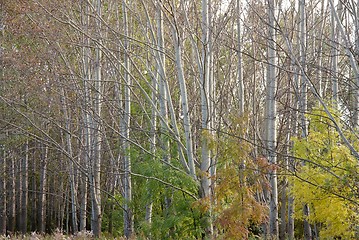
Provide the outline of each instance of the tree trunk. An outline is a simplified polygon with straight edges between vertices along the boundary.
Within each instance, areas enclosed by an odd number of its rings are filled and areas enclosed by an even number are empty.
[[[81,198],[80,205],[79,226],[79,231],[84,231],[86,230],[87,220],[87,188],[87,177],[84,173],[80,174],[82,175],[80,179],[80,194]]]
[[[289,217],[287,222],[287,202],[289,202],[289,199],[288,194],[289,196],[288,180],[286,176],[284,174],[283,179],[282,185],[281,206],[281,211],[280,232],[279,239],[285,239],[287,236],[287,226],[289,225]],[[289,120],[287,124],[286,140],[285,144],[286,144],[285,150],[286,154],[285,159],[285,166],[287,171],[290,172],[290,151],[291,151],[290,147],[291,131],[290,132],[291,126],[290,116],[287,116]],[[288,93],[289,107],[291,104],[291,95],[292,94]],[[288,221],[288,225],[287,224]]]
[[[318,47],[317,51],[318,61],[318,65],[317,78],[319,82],[318,87],[318,92],[320,96],[320,97],[324,97],[325,93],[323,85],[323,73],[324,67],[322,63],[323,61],[323,34],[325,25],[325,21],[324,21],[327,8],[324,0],[322,0],[321,3],[322,8],[321,11],[321,17],[323,18],[322,22],[320,26],[319,33],[317,37],[318,39]]]
[[[70,123],[70,118],[67,106],[65,90],[62,87],[61,92],[61,97],[62,109],[65,121],[65,130],[67,131],[64,131],[66,144],[66,148],[68,153],[69,161],[69,168],[68,166],[69,172],[69,182],[70,186],[71,202],[71,217],[72,229],[72,233],[75,234],[78,232],[77,215],[77,191],[75,181],[75,171],[74,163],[71,137],[70,132],[71,134]]]
[[[335,19],[334,13],[332,10],[331,15],[331,23],[332,23],[331,27],[331,31],[332,51],[332,57],[331,55],[332,65],[331,69],[332,73],[331,72],[332,79],[332,102],[334,106],[338,107],[339,94],[338,87],[339,87],[338,82],[338,64],[339,46],[338,29]],[[338,12],[340,9],[340,1],[338,4]]]
[[[237,65],[237,71],[238,77],[237,75],[238,93],[239,113],[239,116],[242,116],[244,112],[244,84],[243,79],[242,60],[242,47],[241,32],[240,13],[240,5],[241,1],[237,0],[237,4],[236,8],[237,12],[237,48],[238,46],[237,52],[237,56],[238,60]]]
[[[37,209],[39,201],[39,197],[40,197],[37,180],[35,176],[34,175],[37,170],[36,163],[37,165],[36,157],[32,157],[31,162],[31,167],[28,168],[29,179],[28,188],[29,188],[28,199],[32,199],[29,203],[28,209],[32,210],[30,211],[28,215],[28,219],[29,225],[28,227],[30,231],[36,231],[38,227],[37,216],[38,218],[38,209]],[[35,141],[35,145],[36,149],[40,149],[42,152],[41,147],[42,149],[41,143]],[[41,163],[41,159],[42,155],[40,158]],[[41,164],[40,167],[41,169]]]
[[[210,151],[208,147],[208,138],[211,133],[210,124],[210,115],[211,111],[210,106],[210,98],[209,94],[210,76],[209,66],[210,62],[209,35],[209,12],[208,14],[209,6],[209,0],[202,0],[202,57],[200,73],[200,79],[201,83],[200,88],[201,95],[202,133],[202,149],[201,147],[202,160],[200,165],[201,175],[201,198],[208,202],[209,206],[211,204],[210,187],[211,187],[210,168],[211,160]],[[211,206],[208,211],[205,215],[206,233],[206,237],[210,238],[213,233],[213,225],[211,219]]]
[[[305,116],[307,109],[307,82],[305,74],[306,74],[306,46],[307,48],[306,39],[306,17],[305,4],[305,0],[299,0],[299,6],[300,22],[299,20],[300,28],[300,37],[299,41],[300,51],[300,63],[303,70],[301,74],[301,82],[300,80],[301,85],[300,90],[301,88],[300,108],[301,116],[301,125],[302,129],[301,134],[302,138],[306,138],[308,134],[308,122]],[[310,224],[306,219],[309,215],[309,207],[306,203],[303,207],[304,219],[304,235],[305,239],[311,239],[312,237],[311,228]]]
[[[188,128],[184,124],[185,132],[186,148],[181,139],[181,135],[178,127],[176,114],[171,95],[170,89],[165,73],[165,56],[164,52],[156,51],[157,55],[158,53],[157,59],[163,59],[163,62],[158,60],[159,67],[161,67],[164,74],[161,78],[162,82],[160,84],[160,92],[162,87],[164,88],[163,93],[165,94],[160,93],[166,102],[169,113],[170,118],[173,129],[173,133],[175,137],[177,143],[177,147],[180,161],[185,171],[193,177],[195,174],[193,155],[188,153],[193,153],[193,146],[188,143],[191,142],[192,144],[192,137],[190,131],[188,134]],[[179,44],[181,44],[179,39],[179,29],[175,25],[177,24],[176,19],[176,12],[174,12],[174,21],[172,24],[172,30],[175,35],[173,36],[174,44],[174,48],[176,52],[176,45],[177,39]],[[187,98],[187,93],[184,94],[182,89],[185,85],[181,85],[182,81],[178,80],[180,84],[180,93],[181,95],[180,100],[183,104],[182,96],[186,95]],[[184,79],[183,73],[183,69],[178,69],[177,76],[181,77]],[[177,60],[177,53],[175,53],[175,64],[182,64],[182,59]],[[189,121],[189,116],[183,114],[183,122]],[[164,4],[159,1],[157,6],[162,9]],[[161,127],[167,125],[162,125],[166,120],[161,117]],[[179,49],[179,58],[181,58],[181,46]],[[185,156],[184,150],[186,150],[187,160]],[[164,43],[162,39],[162,44],[164,51]],[[185,110],[181,109],[179,110],[183,112]],[[167,126],[167,132],[169,129]],[[186,91],[186,89],[183,90]]]
[[[48,154],[48,150],[49,150],[48,146],[44,146],[42,143],[41,162],[40,181],[39,194],[38,209],[37,213],[38,217],[37,216],[38,222],[38,226],[37,228],[40,233],[45,233],[46,219],[46,194],[47,176],[47,172]]]
[[[7,218],[6,213],[7,201],[6,197],[7,193],[6,184],[7,180],[6,157],[6,151],[4,146],[0,144],[0,235],[5,234],[6,234],[6,228]],[[1,7],[0,12],[0,27],[1,31],[0,35],[4,40],[4,14],[3,7]],[[3,55],[3,51],[0,52],[1,66],[1,80],[5,79],[4,76]],[[1,92],[3,89],[0,90]]]
[[[6,234],[6,230],[7,216],[6,211],[7,213],[7,202],[6,195],[7,191],[6,186],[7,177],[6,158],[6,153],[4,147],[0,145],[0,237],[2,234]]]
[[[286,233],[287,227],[287,223],[286,219],[287,215],[286,216],[287,208],[287,180],[288,179],[284,178],[282,184],[281,204],[280,212],[280,216],[279,235],[279,239],[286,239],[287,231]]]
[[[21,161],[21,176],[22,174],[21,183],[21,205],[20,210],[21,208],[20,223],[20,231],[24,234],[26,234],[27,230],[27,214],[28,208],[27,210],[28,198],[28,171],[29,151],[29,142],[27,139],[24,148],[25,146],[25,151]]]
[[[354,130],[355,129],[359,129],[359,80],[359,76],[354,73],[354,79],[352,85],[351,83],[353,95],[353,118],[352,122]],[[355,45],[355,51],[357,58],[359,55],[359,0],[357,0],[356,8],[355,23],[355,40],[356,38]]]
[[[169,161],[168,151],[169,149],[169,141],[166,133],[167,129],[166,125],[168,124],[168,96],[169,94],[166,90],[166,70],[165,66],[166,62],[166,58],[164,44],[163,22],[162,3],[159,1],[157,1],[156,11],[157,17],[157,44],[158,48],[157,55],[157,82],[159,85],[159,90],[160,94],[159,95],[160,113],[163,120],[161,123],[161,147],[164,153],[163,158],[165,162]]]
[[[175,50],[175,62],[177,69],[177,73],[180,89],[181,100],[182,104],[183,122],[184,129],[185,133],[186,145],[186,149],[189,172],[193,179],[196,179],[195,166],[194,162],[193,149],[192,137],[191,128],[191,124],[188,105],[187,88],[183,70],[182,59],[182,45],[178,30],[178,28],[173,27],[174,48]]]
[[[209,120],[208,127],[210,131],[211,137],[214,133],[214,129],[217,129],[217,123],[218,121],[216,108],[216,104],[218,100],[216,92],[217,90],[217,82],[215,76],[216,68],[217,64],[214,63],[214,45],[215,40],[213,36],[214,28],[213,13],[212,8],[213,10],[212,0],[209,0],[208,3],[208,53],[208,76],[208,85],[209,85],[208,89],[209,97],[208,101],[209,115]],[[209,171],[208,169],[210,184],[209,188],[210,194],[210,217],[210,223],[208,231],[211,233],[210,237],[215,238],[217,237],[216,227],[214,223],[213,211],[213,207],[216,203],[215,194],[216,185],[216,181],[213,180],[217,173],[217,161],[216,150],[212,148],[213,149],[209,149],[210,162]]]
[[[276,50],[275,17],[275,0],[268,0],[268,16],[269,20],[268,25],[269,25],[268,38],[268,58],[267,87],[267,102],[268,106],[267,113],[267,137],[268,159],[272,167],[269,171],[269,177],[271,189],[270,196],[270,205],[269,228],[269,233],[271,237],[278,238],[279,234],[278,223],[278,201],[277,178],[277,174],[276,167],[277,163],[276,148],[276,117],[277,113],[276,108],[276,90],[277,86],[276,75],[276,67],[277,63]]]
[[[89,14],[90,16],[90,8],[88,2],[83,1],[81,7],[81,18],[82,24],[84,28],[84,32],[82,36],[83,45],[82,50],[82,56],[83,64],[82,68],[83,80],[83,87],[84,97],[82,113],[84,123],[83,126],[83,136],[84,140],[83,153],[83,161],[82,163],[87,173],[82,173],[81,181],[80,185],[81,189],[80,218],[80,224],[79,231],[85,231],[87,226],[87,214],[88,208],[87,204],[88,198],[88,186],[91,184],[90,188],[93,188],[92,179],[93,155],[93,118],[91,114],[92,110],[92,93],[91,89],[92,85],[91,81],[92,75],[92,70],[90,66],[91,52],[89,47],[90,43],[89,38],[90,26]]]
[[[349,59],[353,71],[354,77],[354,84],[359,85],[359,71],[358,64],[351,50],[351,44],[347,36],[343,26],[336,10],[335,7],[333,0],[329,0],[330,6],[331,6],[331,10],[337,24],[338,30],[339,28],[340,35],[344,43],[344,47],[346,51],[346,54]],[[359,107],[359,89],[357,86],[355,90],[354,88],[354,103],[353,116],[353,120],[352,120],[354,128],[358,127],[359,119],[359,113],[358,115]],[[341,136],[352,152],[356,157],[359,157],[358,153],[356,152],[341,133],[340,134]]]
[[[162,152],[162,158],[165,163],[170,163],[170,158],[169,154],[170,144],[167,131],[168,119],[168,97],[169,93],[166,88],[166,59],[164,43],[164,37],[162,5],[161,1],[157,1],[156,9],[157,19],[157,44],[158,48],[157,55],[157,62],[156,66],[157,70],[157,81],[159,85],[159,95],[160,115],[162,120],[160,126],[160,145]],[[168,213],[168,211],[172,203],[172,197],[168,193],[165,197],[166,216]],[[152,205],[149,209],[149,212],[152,212]]]
[[[22,197],[22,183],[21,185],[22,179],[22,174],[21,165],[22,160],[20,159],[16,159],[15,172],[15,178],[16,184],[15,182],[16,196],[16,202],[15,213],[16,217],[15,224],[15,231],[21,231],[21,217]]]
[[[294,207],[294,198],[291,196],[289,196],[288,199],[288,225],[287,227],[288,239],[293,240],[294,240]]]
[[[123,183],[124,193],[124,233],[126,238],[130,238],[133,233],[133,222],[134,220],[132,210],[130,207],[130,204],[132,200],[132,189],[131,170],[130,147],[129,141],[130,133],[130,125],[131,103],[131,86],[130,67],[129,50],[130,50],[128,38],[129,36],[129,27],[127,11],[127,2],[128,1],[124,0],[122,5],[123,9],[124,38],[124,79],[125,83],[124,92],[124,112],[123,121],[121,124],[121,131],[123,138],[122,142],[122,146],[124,166],[124,179]]]
[[[96,0],[96,11],[98,16],[96,20],[96,25],[99,43],[96,47],[95,51],[94,70],[94,76],[95,80],[94,87],[95,88],[93,101],[94,103],[93,130],[94,128],[93,151],[93,156],[90,175],[89,174],[90,180],[89,178],[91,196],[92,210],[92,215],[91,222],[93,233],[98,238],[101,234],[102,217],[100,184],[101,160],[102,136],[101,130],[102,126],[101,121],[102,103],[103,99],[102,68],[101,31],[101,20],[98,18],[101,17],[101,0]]]
[[[83,151],[82,156],[83,160],[82,164],[87,173],[81,173],[80,184],[81,192],[80,215],[79,217],[80,223],[79,231],[86,231],[87,219],[87,199],[88,189],[89,167],[92,156],[91,144],[92,142],[92,128],[91,130],[92,121],[90,113],[91,106],[90,97],[91,96],[90,83],[89,83],[91,75],[89,64],[90,51],[87,47],[89,44],[88,37],[83,33],[83,43],[84,47],[82,49],[83,66],[83,70],[84,99],[82,112],[83,120],[83,128],[82,133],[84,145],[82,151]],[[82,20],[85,27],[85,32],[88,32],[88,26],[89,22],[88,15],[88,7],[86,2],[82,10]]]
[[[7,189],[8,187],[9,192],[8,207],[7,205],[8,211],[8,231],[12,233],[15,232],[16,218],[16,213],[15,208],[16,210],[16,177],[15,173],[16,169],[15,162],[15,157],[10,150],[9,155],[9,164],[8,169],[9,175]]]
[[[290,132],[291,136],[297,136],[298,134],[298,113],[299,103],[298,99],[300,99],[299,86],[299,78],[298,74],[292,74],[291,78],[295,78],[292,84],[291,94],[290,98],[291,104],[293,110],[291,111],[292,115],[292,117],[290,121],[292,132]],[[294,240],[294,198],[291,193],[288,196],[288,225],[287,227],[288,239],[293,240]],[[288,165],[289,172],[294,173],[295,169],[295,158],[293,157],[289,157],[289,161]],[[292,59],[291,64],[292,72],[296,73],[295,68],[295,63]],[[289,183],[288,187],[289,189],[293,186]],[[290,143],[290,148],[293,148],[292,143]]]

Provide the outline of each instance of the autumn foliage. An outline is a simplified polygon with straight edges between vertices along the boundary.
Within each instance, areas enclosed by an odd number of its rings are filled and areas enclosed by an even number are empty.
[[[266,178],[268,163],[264,158],[254,158],[252,154],[253,150],[252,146],[240,137],[245,135],[245,130],[242,123],[246,120],[243,118],[238,118],[234,117],[232,127],[228,133],[221,134],[212,140],[212,148],[218,159],[218,169],[215,178],[216,183],[214,188],[215,196],[213,200],[214,204],[214,216],[219,232],[220,237],[224,239],[246,239],[250,236],[253,236],[260,233],[259,229],[261,224],[264,224],[267,220],[268,208],[261,198],[264,189],[268,189],[268,184]]]
[[[340,138],[338,133],[334,127],[332,122],[327,116],[322,109],[314,109],[308,117],[310,121],[310,131],[307,139],[294,138],[294,153],[298,161],[298,165],[297,170],[292,178],[293,186],[291,193],[295,197],[296,212],[295,217],[298,219],[303,219],[303,215],[301,210],[304,204],[309,204],[312,213],[306,218],[310,223],[317,226],[320,230],[320,236],[325,239],[336,236],[351,239],[355,238],[359,221],[359,205],[357,201],[358,195],[358,175],[357,160],[351,153]],[[344,132],[349,139],[353,133],[352,133],[348,130]],[[357,141],[352,143],[357,146]],[[337,117],[338,122],[341,120]]]

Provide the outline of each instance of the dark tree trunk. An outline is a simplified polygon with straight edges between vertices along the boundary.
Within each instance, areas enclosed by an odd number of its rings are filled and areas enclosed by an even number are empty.
[[[27,210],[28,200],[28,170],[29,150],[29,144],[28,139],[25,144],[25,152],[21,162],[21,176],[22,174],[21,183],[21,202],[20,209],[21,207],[20,222],[20,231],[24,234],[26,234],[27,230],[27,214],[28,208]]]
[[[48,146],[43,146],[42,150],[41,161],[41,165],[40,163],[41,169],[40,177],[39,198],[37,211],[38,227],[38,231],[41,233],[45,233],[46,219],[46,195],[47,175],[47,166],[48,150]]]
[[[21,180],[22,182],[21,165],[19,159],[15,159],[18,161],[14,161],[17,163],[16,168],[15,175],[14,175],[16,183],[15,185],[16,193],[16,205],[15,210],[16,218],[15,231],[20,231],[21,229],[21,215],[22,197],[22,189]]]
[[[0,234],[2,234],[6,233],[6,219],[7,221],[6,210],[7,205],[6,198],[6,181],[7,177],[6,170],[6,161],[5,150],[0,148]]]
[[[8,172],[9,174],[7,190],[8,188],[8,231],[13,233],[15,230],[16,214],[15,216],[16,198],[16,194],[15,190],[16,186],[15,185],[15,161],[14,157],[11,153],[9,156]]]

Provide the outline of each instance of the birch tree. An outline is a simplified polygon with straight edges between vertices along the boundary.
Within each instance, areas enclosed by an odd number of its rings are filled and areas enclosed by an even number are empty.
[[[133,215],[131,207],[130,209],[130,204],[132,200],[132,190],[131,167],[130,150],[130,146],[128,141],[130,137],[131,96],[131,87],[130,64],[129,53],[130,49],[128,37],[129,37],[129,25],[127,11],[127,1],[123,1],[122,4],[123,17],[124,35],[124,61],[124,80],[125,84],[124,91],[124,108],[123,121],[121,124],[121,134],[123,137],[122,144],[124,171],[123,187],[124,191],[124,198],[125,202],[124,207],[124,233],[127,238],[130,238],[133,232]]]
[[[350,48],[350,43],[347,35],[344,29],[343,25],[341,21],[338,13],[335,7],[333,0],[329,0],[329,2],[333,16],[337,24],[337,27],[339,30],[340,35],[343,41],[343,43],[345,50],[346,55],[349,61],[353,71],[354,79],[354,83],[357,87],[359,84],[359,72],[358,65]],[[354,89],[354,100],[353,121],[353,126],[356,127],[358,126],[358,116],[359,96],[359,92],[358,88]],[[358,154],[355,154],[355,151],[352,153],[358,156]]]
[[[86,230],[87,220],[87,206],[88,180],[88,167],[90,163],[90,159],[92,158],[91,144],[92,140],[92,127],[91,129],[92,119],[90,114],[91,110],[91,87],[90,79],[91,77],[90,60],[89,38],[89,7],[87,3],[83,3],[81,6],[81,23],[84,29],[82,36],[83,47],[82,48],[82,67],[83,89],[83,106],[81,110],[83,122],[83,126],[82,133],[84,145],[83,148],[83,164],[86,171],[83,175],[81,179],[80,187],[81,191],[80,214],[79,218],[80,222],[79,230],[82,231]]]
[[[244,112],[244,89],[243,76],[242,57],[242,42],[241,35],[242,37],[241,30],[240,11],[241,5],[241,1],[237,0],[236,10],[237,16],[236,15],[237,31],[237,48],[238,46],[237,55],[238,61],[237,65],[238,91],[239,112],[240,117]]]
[[[201,197],[205,199],[211,204],[211,200],[210,191],[211,184],[210,177],[211,177],[210,168],[211,160],[210,151],[208,147],[208,140],[206,139],[211,132],[210,125],[211,118],[210,116],[212,109],[210,109],[210,84],[213,84],[210,81],[210,60],[209,29],[210,25],[209,18],[209,0],[202,0],[202,38],[201,40],[203,45],[202,48],[202,57],[200,73],[200,79],[201,83],[200,88],[201,97],[202,131],[202,159],[200,168],[201,172]],[[211,221],[211,210],[209,210],[208,216],[206,220],[208,225],[206,229],[206,235],[211,236],[213,232],[213,227]]]
[[[353,88],[354,102],[353,120],[353,124],[354,128],[358,128],[359,124],[359,91],[358,87],[359,83],[358,75],[357,75],[354,70],[354,76],[355,78],[353,84],[352,82]],[[356,5],[357,6],[354,12],[356,12],[355,19],[355,35],[356,43],[355,41],[356,52],[359,56],[359,0],[358,2],[357,0]],[[356,78],[356,82],[355,80]]]
[[[273,166],[269,173],[270,187],[271,185],[270,196],[270,205],[269,228],[269,233],[272,237],[277,238],[279,233],[278,224],[278,201],[277,178],[276,166],[277,162],[276,149],[276,140],[277,136],[276,131],[276,117],[277,113],[276,108],[276,90],[277,86],[276,75],[276,66],[277,64],[276,47],[275,18],[276,15],[275,10],[276,6],[274,0],[268,0],[268,47],[267,54],[268,52],[267,83],[267,107],[268,105],[267,114],[267,139],[268,159],[271,165]]]
[[[306,62],[307,46],[306,37],[307,39],[306,32],[306,24],[307,18],[306,20],[305,0],[299,0],[299,29],[300,34],[299,41],[300,63],[303,69],[300,76],[300,93],[299,108],[300,112],[301,130],[301,134],[302,138],[306,138],[308,134],[308,123],[305,114],[307,111],[307,80],[305,75],[306,73]],[[312,234],[311,227],[308,221],[304,218],[304,235],[305,239],[312,239]],[[303,207],[303,212],[305,217],[309,216],[309,207],[306,203]]]
[[[40,180],[40,184],[39,193],[40,191],[39,197],[37,214],[38,222],[38,231],[41,233],[45,233],[46,228],[45,230],[46,219],[45,221],[46,213],[46,194],[47,178],[47,174],[48,160],[49,150],[48,146],[42,146],[43,150],[41,154],[41,161]]]
[[[102,219],[101,198],[100,175],[101,169],[101,159],[102,137],[102,123],[101,123],[103,95],[102,70],[102,57],[101,42],[102,38],[101,29],[101,22],[99,18],[102,16],[102,7],[101,0],[97,0],[96,5],[96,29],[100,44],[96,47],[95,51],[94,72],[94,77],[95,81],[94,86],[95,91],[94,96],[94,110],[95,114],[94,129],[94,154],[92,170],[93,171],[90,176],[91,178],[89,181],[91,185],[92,199],[92,226],[95,237],[101,235],[101,223]]]
[[[75,167],[73,161],[70,160],[69,167],[69,182],[70,186],[71,202],[71,213],[72,217],[71,218],[73,233],[76,234],[78,230],[77,217],[77,190],[75,184]],[[69,116],[66,98],[65,91],[66,90],[62,89],[61,97],[63,110],[62,108],[65,120],[65,137],[66,145],[69,156],[69,158],[73,159],[74,158],[73,154],[72,141],[70,134],[71,133],[70,124],[70,116]],[[44,217],[46,216],[42,216],[42,218],[40,218],[42,223],[46,223]],[[44,226],[41,229],[43,228],[43,232],[45,231]]]
[[[175,62],[177,70],[177,75],[180,88],[181,102],[182,108],[181,110],[183,114],[183,123],[185,136],[187,161],[186,165],[188,166],[190,176],[194,179],[196,179],[196,173],[195,169],[192,137],[191,128],[191,123],[188,105],[187,89],[186,82],[183,69],[182,58],[182,47],[183,43],[181,39],[181,34],[179,30],[176,17],[178,17],[176,12],[174,12],[173,20],[174,20],[172,27],[174,45],[175,55]]]
[[[337,25],[335,20],[334,11],[331,11],[331,23],[332,21],[331,30],[332,51],[332,82],[332,91],[333,105],[338,107],[339,101],[339,91],[338,86],[339,88],[338,79],[338,65],[339,45],[339,39],[338,34],[339,34]],[[338,7],[338,11],[341,7],[341,4],[339,0]]]

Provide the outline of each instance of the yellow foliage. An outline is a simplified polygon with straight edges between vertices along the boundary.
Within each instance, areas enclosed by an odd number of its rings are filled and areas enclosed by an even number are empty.
[[[298,168],[295,175],[292,179],[293,185],[292,194],[295,198],[296,211],[295,218],[299,219],[303,219],[302,209],[304,204],[310,205],[310,214],[307,220],[312,224],[317,223],[322,226],[320,229],[320,236],[324,239],[336,237],[341,237],[344,239],[353,239],[357,230],[355,228],[359,223],[359,213],[357,209],[357,193],[353,193],[353,189],[357,189],[356,183],[358,180],[357,161],[350,151],[341,141],[339,135],[333,127],[331,127],[330,122],[323,114],[322,110],[316,110],[309,116],[311,129],[307,139],[294,139],[294,152],[295,156],[305,161],[303,165]]]

